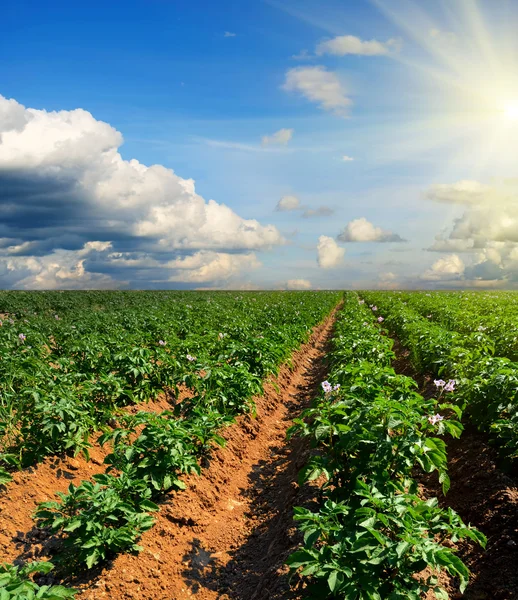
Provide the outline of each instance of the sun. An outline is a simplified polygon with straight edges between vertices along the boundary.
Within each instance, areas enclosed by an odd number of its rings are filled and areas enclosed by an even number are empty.
[[[506,105],[503,112],[506,119],[513,121],[518,121],[518,101],[514,102]]]

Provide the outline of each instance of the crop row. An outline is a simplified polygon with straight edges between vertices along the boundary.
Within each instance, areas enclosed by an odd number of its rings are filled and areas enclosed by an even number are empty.
[[[445,442],[439,437],[448,434],[458,438],[462,430],[460,409],[444,399],[444,391],[435,398],[424,399],[416,390],[417,385],[413,379],[395,373],[390,365],[394,356],[391,339],[384,335],[373,318],[373,313],[358,301],[356,294],[346,294],[345,305],[338,318],[331,355],[330,382],[323,382],[322,391],[312,407],[304,412],[288,433],[308,437],[315,452],[300,474],[300,483],[314,480],[323,481],[318,508],[295,508],[295,519],[304,535],[304,545],[287,559],[292,572],[304,580],[312,598],[339,598],[350,600],[417,600],[430,590],[441,600],[449,596],[438,582],[437,573],[442,570],[459,579],[462,592],[468,583],[468,570],[451,548],[451,543],[466,537],[484,545],[486,540],[480,532],[466,525],[453,510],[440,508],[436,498],[424,499],[419,493],[414,474],[418,468],[428,473],[436,471],[446,494],[449,484]]]
[[[241,394],[246,379],[256,390],[257,379],[274,370],[279,363],[288,358],[292,348],[291,339],[297,340],[337,297],[336,293],[313,294],[307,292],[297,293],[219,294],[164,292],[124,292],[46,293],[2,292],[0,299],[0,438],[0,484],[9,480],[9,469],[31,465],[47,455],[88,450],[91,432],[105,429],[119,408],[127,404],[153,399],[166,388],[176,393],[180,384],[192,386],[197,394],[207,389],[229,402]],[[202,382],[196,374],[201,371],[207,373]]]
[[[518,360],[518,299],[514,293],[510,292],[430,292],[399,292],[396,297],[422,316],[450,330],[464,334],[483,334],[486,345],[492,346],[493,354],[514,360]]]
[[[262,391],[262,378],[276,372],[294,349],[307,340],[313,327],[324,318],[341,297],[338,293],[269,295],[269,304],[276,307],[275,316],[270,309],[268,325],[258,331],[265,306],[254,313],[259,323],[252,324],[250,315],[235,339],[228,341],[226,331],[216,333],[219,354],[215,358],[202,360],[190,355],[189,368],[182,378],[194,392],[194,396],[184,400],[172,410],[157,414],[141,411],[134,415],[119,413],[113,428],[107,428],[99,440],[102,444],[111,443],[111,452],[105,460],[107,471],[77,485],[70,485],[67,493],[58,493],[59,501],[39,504],[35,514],[37,525],[63,538],[65,551],[60,560],[72,568],[88,568],[120,552],[140,550],[137,542],[140,536],[154,524],[153,512],[159,509],[157,502],[168,491],[186,487],[180,478],[184,474],[200,472],[199,458],[210,451],[214,443],[224,444],[218,430],[231,423],[238,414],[255,410],[251,398]],[[255,302],[250,300],[250,313]],[[218,329],[223,327],[219,320]]]
[[[398,294],[368,292],[362,296],[378,308],[377,314],[382,314],[385,319],[384,324],[399,337],[401,341],[409,350],[413,364],[423,372],[429,372],[437,376],[454,379],[456,383],[456,400],[473,423],[480,429],[489,432],[492,438],[499,446],[506,461],[512,461],[518,457],[518,363],[493,355],[494,347],[485,332],[476,332],[468,335],[450,331],[422,316],[401,301]]]

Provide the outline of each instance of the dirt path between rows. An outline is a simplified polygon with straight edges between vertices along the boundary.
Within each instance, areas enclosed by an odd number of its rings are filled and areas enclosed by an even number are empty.
[[[304,494],[295,483],[298,471],[304,464],[308,451],[300,441],[286,442],[286,431],[291,422],[310,401],[325,375],[325,354],[334,323],[335,310],[326,321],[316,328],[309,342],[293,355],[291,368],[284,366],[275,380],[265,385],[265,394],[256,399],[258,417],[242,416],[222,433],[228,445],[215,451],[208,466],[199,477],[188,477],[186,491],[173,494],[162,504],[155,527],[144,535],[140,543],[145,548],[139,555],[121,554],[92,580],[79,585],[81,600],[108,598],[150,600],[177,600],[194,597],[202,600],[225,599],[258,600],[287,598],[289,592],[284,561],[300,540],[292,522],[293,506],[304,500]]]
[[[465,429],[459,440],[446,437],[451,488],[445,497],[435,475],[422,475],[420,479],[426,496],[438,496],[441,506],[453,508],[461,517],[465,523],[475,526],[487,536],[488,542],[486,550],[470,542],[462,542],[457,545],[458,554],[471,571],[470,582],[463,597],[457,594],[458,587],[451,579],[443,581],[452,598],[463,598],[467,600],[518,600],[518,488],[516,480],[500,471],[497,451],[488,444],[487,436],[479,432],[469,423],[464,423]],[[416,373],[408,358],[408,351],[396,340],[394,348],[397,358],[392,365],[397,372],[412,377],[418,382],[420,393],[427,398],[436,393],[433,377]]]

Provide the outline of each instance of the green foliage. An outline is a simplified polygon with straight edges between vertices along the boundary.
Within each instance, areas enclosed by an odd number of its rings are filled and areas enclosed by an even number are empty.
[[[510,461],[518,457],[518,363],[509,359],[518,359],[518,329],[517,325],[518,307],[516,295],[510,292],[477,294],[473,293],[369,292],[364,294],[367,301],[376,304],[385,317],[384,324],[398,335],[401,341],[410,351],[412,361],[417,369],[456,380],[455,401],[478,428],[489,432],[491,437],[500,447],[502,456]]]
[[[37,585],[29,576],[37,574],[46,575],[53,569],[53,565],[49,562],[33,562],[22,567],[6,564],[0,564],[0,600],[33,600],[37,599],[46,600],[61,600],[67,598],[72,598],[76,595],[76,591],[61,586]]]
[[[148,513],[158,510],[158,506],[150,501],[151,492],[145,481],[137,479],[134,471],[129,470],[118,477],[107,474],[95,475],[93,483],[85,481],[78,486],[70,484],[67,494],[57,493],[62,502],[46,502],[39,505],[35,513],[37,524],[41,527],[50,527],[53,532],[63,532],[67,535],[66,543],[73,548],[73,560],[80,563],[84,562],[88,568],[121,551],[137,551],[141,548],[135,543],[141,534],[153,526],[155,519]]]
[[[294,575],[308,579],[308,588],[313,598],[339,598],[350,600],[418,599],[431,590],[437,598],[448,598],[434,577],[425,578],[419,574],[427,567],[436,571],[444,570],[459,579],[461,591],[467,586],[469,573],[462,561],[443,543],[447,540],[455,541],[467,537],[485,546],[484,535],[465,525],[454,511],[440,509],[436,499],[424,500],[419,496],[414,473],[419,468],[429,473],[436,472],[446,494],[449,484],[445,443],[439,436],[447,434],[457,437],[461,434],[460,409],[439,397],[426,399],[417,393],[415,380],[395,373],[389,365],[392,356],[392,342],[372,321],[372,313],[359,303],[355,294],[349,294],[338,320],[330,360],[332,385],[323,383],[323,392],[287,433],[307,437],[316,450],[300,474],[300,483],[322,478],[321,503],[317,510],[295,508],[295,518],[304,534],[304,546],[289,557],[288,563]],[[439,411],[449,416],[438,420]]]
[[[106,320],[102,311],[94,308],[83,318],[92,324],[83,337],[71,334],[71,328],[84,330],[84,322],[75,320],[67,329],[65,315],[53,332],[51,379],[33,380],[32,385],[16,391],[24,400],[24,410],[15,414],[12,439],[18,439],[22,465],[50,453],[88,451],[88,434],[97,428],[103,429],[99,443],[112,445],[106,460],[106,472],[58,494],[60,500],[40,504],[34,515],[38,524],[63,537],[70,552],[61,558],[89,568],[122,551],[139,551],[138,539],[153,523],[152,512],[159,508],[154,502],[171,489],[184,489],[182,475],[200,473],[199,457],[209,452],[214,445],[224,445],[219,430],[233,421],[236,415],[254,411],[253,396],[262,392],[262,378],[273,373],[340,299],[341,293],[269,293],[235,297],[228,294],[214,294],[214,299],[204,294],[149,294],[145,299],[165,298],[164,306],[153,305],[142,322],[142,306],[136,312],[123,305],[115,311],[116,321]],[[191,394],[171,410],[158,414],[142,411],[132,415],[116,410],[118,406],[155,397],[165,387],[176,391],[180,383],[190,388]],[[43,432],[31,450],[23,445],[23,440],[37,433],[36,416]],[[81,296],[82,301],[95,297],[99,300],[119,299],[119,294],[103,293],[96,296]],[[166,309],[170,309],[178,320],[172,321]],[[179,298],[183,298],[184,304],[171,303]],[[113,338],[106,339],[106,330]]]

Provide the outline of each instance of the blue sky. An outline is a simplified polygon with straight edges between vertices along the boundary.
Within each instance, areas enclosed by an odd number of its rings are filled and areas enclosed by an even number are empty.
[[[377,287],[515,287],[518,276],[518,237],[517,186],[518,94],[515,33],[518,20],[518,1],[499,2],[400,0],[351,0],[145,1],[72,3],[20,1],[4,8],[0,28],[0,215],[0,286],[17,288],[76,287],[324,288]]]

